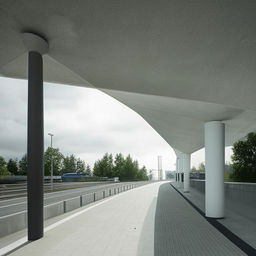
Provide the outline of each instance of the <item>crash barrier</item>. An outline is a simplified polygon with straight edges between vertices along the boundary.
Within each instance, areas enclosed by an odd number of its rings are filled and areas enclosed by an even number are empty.
[[[58,202],[44,206],[44,219],[46,220],[58,216],[94,202],[105,198],[111,196],[113,196],[124,191],[140,186],[140,184],[133,183],[135,184],[124,185],[102,190],[97,191],[93,193],[84,194],[73,198],[68,199]],[[22,211],[20,212],[1,217],[0,218],[0,238],[8,235],[26,228],[27,226],[27,211]]]

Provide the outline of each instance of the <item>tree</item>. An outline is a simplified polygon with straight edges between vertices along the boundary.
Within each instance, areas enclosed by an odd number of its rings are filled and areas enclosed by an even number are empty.
[[[204,163],[200,163],[197,171],[200,172],[205,172],[205,164]]]
[[[53,160],[53,175],[60,175],[63,167],[63,160],[64,156],[60,152],[58,148],[54,148],[48,147],[45,153],[44,154],[44,175],[49,176],[51,175],[51,166]]]
[[[0,175],[3,176],[9,176],[10,174],[10,173],[7,169],[7,164],[4,158],[0,156]]]
[[[17,159],[13,160],[15,159],[9,159],[8,163],[7,164],[7,168],[8,172],[9,172],[13,175],[18,175],[18,163]]]
[[[149,179],[147,175],[147,170],[145,166],[142,167],[142,168],[138,170],[136,177],[137,180],[148,180]]]
[[[86,173],[85,172],[86,166],[85,165],[85,161],[81,160],[83,159],[78,158],[76,161],[76,172],[82,174]]]
[[[232,159],[233,163],[232,166],[234,171],[231,175],[231,177],[234,181],[249,182],[256,182],[256,133],[249,133],[247,136],[246,140],[234,143],[233,148],[233,154]]]
[[[26,153],[20,160],[19,163],[19,175],[27,175],[28,168],[27,155]]]
[[[90,175],[91,176],[92,175],[92,171],[91,170],[90,165],[87,164],[86,167],[84,174],[86,175]]]
[[[106,169],[106,176],[109,177],[114,177],[114,168],[113,159],[113,155],[111,154],[108,155],[108,153],[103,160],[107,162]]]
[[[102,160],[97,160],[94,164],[93,171],[93,175],[99,177],[103,177],[104,169],[103,169],[104,167],[102,163]]]
[[[121,176],[122,179],[127,180],[134,180],[136,177],[136,172],[138,168],[138,163],[137,161],[133,161],[133,160],[129,154],[125,159],[125,162],[122,175]]]
[[[63,167],[61,172],[64,173],[75,173],[77,169],[76,163],[76,159],[74,155],[72,153],[72,155],[64,157],[63,162]]]
[[[106,153],[103,157],[102,159],[96,161],[94,165],[93,172],[95,176],[102,177],[106,177],[110,178],[113,177],[114,171],[113,158],[112,154],[110,154]]]
[[[152,180],[153,178],[153,170],[151,170],[149,171],[148,180]]]
[[[200,163],[198,167],[198,168],[197,170],[195,166],[192,167],[191,171],[194,172],[202,172],[200,173],[205,172],[205,164],[204,163]]]
[[[129,154],[125,159],[121,153],[115,155],[115,159],[113,162],[113,158],[112,154],[110,154],[106,153],[103,157],[103,158],[96,161],[94,165],[93,172],[94,175],[100,177],[119,177],[120,181],[131,180],[148,180],[147,171],[145,166],[143,166],[140,170],[139,165],[137,160],[133,160]]]
[[[124,171],[123,170],[125,162],[125,160],[122,154],[120,153],[118,154],[116,154],[114,162],[113,176],[115,177],[119,177],[119,179],[121,175]]]
[[[192,172],[197,172],[197,170],[195,166],[194,165],[191,169]]]

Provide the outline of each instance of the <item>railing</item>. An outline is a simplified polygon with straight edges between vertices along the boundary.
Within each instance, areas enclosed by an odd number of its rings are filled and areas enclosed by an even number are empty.
[[[113,196],[122,192],[141,186],[141,184],[134,183],[132,184],[128,184],[124,185],[118,184],[117,186],[110,188],[97,191],[97,192],[85,194],[72,198],[61,201],[48,205],[44,206],[44,219],[46,220],[63,214],[79,208],[85,206],[89,204],[108,197]],[[0,237],[6,236],[8,235],[26,228],[27,226],[27,211],[22,211],[20,212],[1,217],[0,218]]]

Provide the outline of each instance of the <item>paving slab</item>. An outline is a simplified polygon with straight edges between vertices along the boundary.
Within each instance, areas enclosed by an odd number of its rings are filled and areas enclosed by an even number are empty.
[[[75,216],[70,215],[67,219],[55,224],[55,228],[49,228],[49,230],[42,239],[28,244],[9,255],[15,256],[44,255],[66,256],[95,255],[112,256],[119,255],[160,256],[171,255],[186,256],[190,255],[199,256],[215,256],[219,255],[226,256],[246,255],[210,224],[171,187],[169,183],[158,182],[134,189],[106,199],[97,203],[90,207],[81,208],[81,211],[77,211]]]
[[[214,227],[202,216],[169,184],[164,184],[160,186],[159,190],[155,216],[155,228],[154,241],[155,239],[154,256],[160,256],[175,255],[184,256],[227,256],[246,255],[235,245],[222,234]]]
[[[239,201],[228,199],[225,203],[225,218],[216,220],[223,225],[236,235],[247,243],[251,246],[256,249],[256,224],[255,220],[256,211],[251,211],[249,215],[246,205],[240,205]],[[205,194],[190,186],[190,193],[184,193],[183,186],[176,182],[172,183],[175,187],[181,193],[190,201],[195,205],[202,211],[205,212]],[[239,211],[236,210],[239,209]]]

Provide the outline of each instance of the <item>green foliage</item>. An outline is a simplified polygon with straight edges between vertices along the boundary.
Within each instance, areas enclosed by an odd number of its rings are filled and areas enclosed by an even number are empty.
[[[60,174],[67,173],[78,173],[80,174],[91,175],[91,170],[89,165],[88,164],[86,165],[85,161],[79,158],[76,158],[72,153],[72,155],[64,157],[63,160],[62,169]]]
[[[20,174],[18,172],[18,160],[16,159],[9,159],[8,163],[7,164],[7,168],[8,172],[12,174],[12,175],[16,175]]]
[[[90,167],[87,163],[84,173],[86,175],[90,175],[91,177],[92,173],[92,172]]]
[[[85,173],[85,169],[86,169],[85,163],[82,159],[78,158],[76,161],[76,172],[80,174],[84,174]]]
[[[191,171],[194,172],[202,172],[200,173],[205,172],[205,164],[204,163],[200,163],[198,169],[194,166],[192,167]]]
[[[76,159],[74,155],[73,154],[69,156],[67,156],[65,157],[63,163],[62,173],[75,173],[77,169],[76,163]]]
[[[233,181],[232,176],[232,174],[228,172],[224,172],[224,180],[225,182],[229,182]]]
[[[144,165],[140,170],[138,163],[138,161],[133,161],[133,160],[129,154],[125,159],[121,153],[117,154],[116,155],[114,160],[113,162],[113,158],[112,154],[110,154],[106,153],[103,157],[102,159],[98,160],[95,162],[93,172],[95,176],[102,177],[106,177],[110,178],[115,177],[119,177],[120,181],[135,180],[148,180],[147,171],[145,167]]]
[[[147,171],[146,167],[144,165],[142,168],[138,170],[136,179],[139,180],[148,180]]]
[[[138,166],[138,162],[136,161],[133,162],[133,160],[130,155],[128,155],[125,160],[124,164],[123,173],[121,173],[120,181],[121,180],[132,180],[136,179],[136,173],[139,169]]]
[[[199,165],[198,172],[205,172],[205,164],[204,163],[200,163]]]
[[[94,165],[94,170],[93,172],[95,176],[102,177],[114,177],[114,169],[113,158],[112,154],[110,154],[106,153],[103,157],[102,159],[96,161]]]
[[[195,166],[194,165],[191,169],[192,172],[197,172],[197,170]]]
[[[247,136],[246,140],[234,143],[233,148],[233,154],[232,159],[233,163],[232,166],[234,171],[231,175],[231,177],[234,181],[249,182],[256,182],[256,133],[249,133]]]
[[[125,160],[122,154],[120,153],[118,154],[116,154],[114,162],[114,166],[113,175],[115,177],[120,177],[124,172],[123,168],[124,169]]]
[[[60,175],[63,167],[63,160],[64,156],[60,152],[58,148],[54,148],[48,147],[44,155],[44,168],[45,176],[50,176],[51,174],[51,165],[53,161],[53,175]]]
[[[44,176],[50,176],[51,172],[51,164],[53,159],[53,175],[59,176],[65,173],[80,173],[88,175],[91,175],[92,173],[90,166],[85,164],[85,161],[72,155],[65,157],[63,155],[58,148],[54,148],[48,147],[44,154]],[[27,153],[18,161],[17,159],[9,159],[8,164],[3,157],[0,157],[0,174],[5,176],[10,175],[27,175],[28,168]]]
[[[4,176],[8,176],[12,174],[7,170],[7,164],[4,158],[2,157],[0,157],[0,175]]]
[[[54,148],[48,147],[44,154],[44,166],[45,176],[50,176],[51,172],[51,165],[53,161],[53,175],[61,175],[64,173],[79,173],[91,176],[93,175],[97,177],[85,177],[84,179],[85,181],[94,180],[98,180],[102,177],[106,177],[110,178],[117,177],[122,181],[145,180],[152,179],[152,170],[149,176],[147,174],[147,170],[145,166],[139,168],[138,160],[133,160],[131,156],[124,157],[121,153],[117,154],[114,159],[112,154],[106,153],[103,158],[96,161],[94,165],[93,172],[88,164],[86,165],[85,161],[72,155],[64,157],[58,148]],[[17,159],[9,159],[8,164],[3,157],[0,157],[0,175],[27,175],[28,168],[27,153],[18,161]]]
[[[153,178],[153,170],[150,170],[149,173],[147,180],[148,178],[148,180],[152,180]]]
[[[28,165],[27,158],[27,154],[26,154],[20,159],[19,164],[19,175],[27,175]]]

